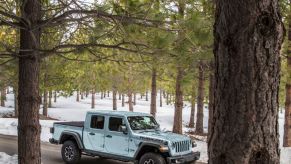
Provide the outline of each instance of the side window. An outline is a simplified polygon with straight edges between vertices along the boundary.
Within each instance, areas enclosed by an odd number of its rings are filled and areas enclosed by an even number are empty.
[[[90,127],[96,129],[103,129],[104,127],[104,119],[105,121],[104,116],[100,116],[94,115],[91,117],[91,122]]]
[[[109,130],[111,131],[115,131],[120,132],[122,131],[121,127],[123,124],[123,119],[121,118],[114,117],[110,117],[109,122]]]

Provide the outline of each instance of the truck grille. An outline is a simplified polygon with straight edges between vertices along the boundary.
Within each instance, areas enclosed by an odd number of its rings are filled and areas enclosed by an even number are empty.
[[[175,148],[176,153],[177,152],[180,152],[189,151],[191,146],[191,141],[187,140],[189,141],[184,141],[174,142],[173,144]]]

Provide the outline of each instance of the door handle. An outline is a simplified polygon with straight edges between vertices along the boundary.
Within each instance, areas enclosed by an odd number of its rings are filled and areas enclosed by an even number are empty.
[[[95,133],[90,132],[89,135],[95,135]]]
[[[108,138],[112,138],[112,136],[110,135],[105,136]]]

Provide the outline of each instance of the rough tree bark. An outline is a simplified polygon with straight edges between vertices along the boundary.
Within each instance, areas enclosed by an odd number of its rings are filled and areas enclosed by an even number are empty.
[[[209,64],[211,65],[211,70],[209,76],[209,99],[208,108],[209,112],[208,125],[208,140],[210,137],[212,132],[211,129],[212,131],[213,115],[213,109],[214,109],[213,107],[214,103],[213,105],[214,95],[214,82],[213,67],[213,63]]]
[[[204,84],[205,78],[203,65],[201,62],[199,65],[199,77],[198,82],[199,80],[198,87],[198,92],[197,109],[197,113],[196,126],[195,133],[199,134],[203,134],[203,120],[204,114],[203,116],[204,100],[204,96],[205,88]]]
[[[92,90],[91,103],[91,108],[94,109],[95,107],[95,89]]]
[[[195,101],[196,103],[195,99],[196,99],[195,91],[196,87],[195,89],[195,85],[194,81],[192,85],[191,96],[191,111],[189,124],[189,128],[194,128],[195,124]]]
[[[279,11],[278,0],[266,0],[262,1],[252,0],[234,0],[230,1],[222,0],[217,0],[214,30],[215,79],[214,113],[213,118],[212,133],[209,138],[208,149],[209,163],[212,164],[255,164],[259,163],[272,164],[279,164],[279,145],[278,122],[278,97],[280,74],[280,60],[279,55],[283,37],[283,25]]]
[[[156,102],[157,92],[156,83],[156,79],[157,73],[156,68],[153,68],[152,71],[151,87],[151,101],[150,108],[150,112],[155,118],[156,114]]]
[[[173,129],[173,133],[183,134],[182,133],[182,119],[183,101],[183,94],[182,87],[183,73],[183,69],[180,67],[178,67],[177,70],[176,84],[176,88],[175,95],[176,93],[175,106],[174,122]]]
[[[283,146],[286,147],[291,147],[291,14],[289,14],[290,19],[289,17],[288,35],[288,43],[287,58],[287,62],[288,78],[287,83],[285,87],[286,91],[285,108],[285,120],[284,129]],[[291,0],[290,0],[290,4],[291,2]]]
[[[29,29],[20,29],[20,40],[19,63],[19,80],[18,84],[19,88],[18,93],[18,104],[19,108],[18,127],[18,163],[25,164],[41,164],[40,138],[40,134],[41,128],[39,122],[39,110],[40,106],[39,85],[40,59],[39,51],[37,51],[40,47],[40,29],[31,30],[31,28],[35,28],[41,19],[41,4],[39,0],[26,0],[25,3],[21,3],[21,14],[22,18],[25,22],[29,22],[29,27],[21,23],[22,25],[27,27]]]

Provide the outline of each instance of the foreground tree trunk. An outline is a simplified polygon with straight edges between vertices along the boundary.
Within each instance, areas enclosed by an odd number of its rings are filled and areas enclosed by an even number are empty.
[[[117,110],[117,91],[115,87],[113,89],[113,94],[112,92],[113,96],[113,110]]]
[[[286,147],[291,147],[291,14],[289,14],[289,18],[288,37],[288,43],[287,62],[288,78],[287,83],[285,88],[286,90],[285,109],[285,120],[284,129],[283,146]],[[291,2],[291,0],[290,0],[290,4]]]
[[[19,81],[18,88],[19,86],[18,95],[19,116],[18,119],[18,163],[23,164],[41,164],[40,137],[41,128],[39,122],[39,110],[40,106],[39,85],[40,60],[39,51],[37,51],[40,47],[40,29],[31,30],[21,29],[20,32],[20,49],[24,51],[19,51]],[[39,0],[26,0],[25,3],[21,3],[21,14],[22,18],[25,22],[29,22],[29,28],[36,27],[38,22],[40,22],[41,18],[41,4]]]
[[[208,144],[209,164],[256,164],[260,163],[271,164],[279,164],[279,144],[278,121],[278,100],[280,64],[279,54],[283,38],[283,26],[279,12],[278,0],[266,0],[262,1],[252,0],[246,0],[242,1],[236,0],[230,1],[216,0],[216,13],[214,29],[215,81],[214,112],[213,119],[212,132]]]
[[[191,111],[189,124],[189,128],[194,128],[195,124],[195,98],[196,100],[195,91],[195,85],[193,82],[192,87],[191,102]]]
[[[91,104],[91,108],[94,109],[95,107],[95,89],[92,90]]]
[[[205,90],[204,83],[204,70],[202,62],[200,65],[199,63],[199,76],[198,93],[197,110],[197,116],[196,127],[196,131],[194,131],[198,134],[203,134],[203,121],[204,113],[203,115],[204,109],[203,111],[204,105],[204,94]]]
[[[176,80],[176,90],[175,95],[176,93],[175,106],[174,122],[173,129],[173,133],[183,134],[182,133],[182,119],[183,101],[183,93],[182,88],[183,72],[182,68],[178,67],[178,70]]]
[[[156,68],[154,68],[152,69],[152,73],[151,88],[151,99],[150,112],[155,118],[156,114],[156,102],[157,92],[156,83],[156,79],[157,73]]]

